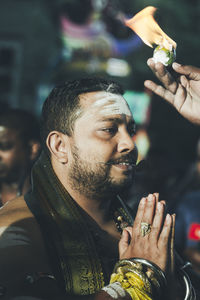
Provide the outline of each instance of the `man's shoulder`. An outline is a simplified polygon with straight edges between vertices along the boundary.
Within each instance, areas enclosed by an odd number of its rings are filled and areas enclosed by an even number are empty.
[[[3,226],[8,226],[12,224],[13,223],[25,218],[33,218],[33,215],[27,206],[23,196],[21,196],[9,201],[6,204],[0,208],[0,227]]]
[[[0,266],[1,264],[0,272],[0,284],[6,284],[7,288],[14,288],[16,281],[18,285],[22,284],[26,275],[38,272],[49,272],[50,270],[42,235],[38,224],[35,218],[27,206],[23,197],[20,197],[8,202],[5,206],[0,209]]]
[[[25,201],[23,195],[6,203],[0,210],[0,250],[7,248],[14,248],[19,246],[23,248],[27,248],[30,247],[34,250],[39,249],[44,249],[44,244],[42,234],[38,223],[36,219],[28,207]]]
[[[14,234],[17,235],[17,239],[18,243],[22,237],[29,236],[30,243],[36,243],[34,244],[40,243],[42,239],[39,226],[34,216],[28,207],[25,201],[23,196],[22,196],[7,202],[0,210],[0,249],[2,248],[2,244],[5,239],[5,237],[14,243]]]
[[[30,253],[33,250],[39,249],[43,247],[43,238],[40,229],[39,225],[36,220],[34,216],[31,212],[26,203],[23,196],[12,200],[6,203],[0,210],[0,261],[1,259],[1,255],[8,250],[13,251],[18,248],[22,250],[30,248]],[[8,249],[5,251],[3,250]]]

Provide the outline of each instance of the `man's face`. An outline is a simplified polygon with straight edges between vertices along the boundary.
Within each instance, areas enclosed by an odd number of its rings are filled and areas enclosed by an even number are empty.
[[[22,175],[22,173],[25,169],[27,166],[28,161],[29,157],[28,152],[28,147],[25,147],[17,131],[3,126],[0,126],[0,182],[6,182],[8,183],[18,181]]]
[[[82,109],[78,118],[75,123],[74,132],[71,138],[71,159],[69,159],[69,179],[72,188],[88,196],[93,196],[97,197],[101,195],[103,197],[108,194],[118,192],[122,189],[131,184],[133,179],[135,166],[137,159],[137,150],[132,138],[135,133],[135,124],[130,111],[126,102],[122,96],[102,91],[82,94],[80,97],[80,102]]]

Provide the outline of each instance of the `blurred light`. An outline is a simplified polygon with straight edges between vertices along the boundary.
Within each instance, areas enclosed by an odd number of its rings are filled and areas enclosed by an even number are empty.
[[[150,96],[147,93],[143,92],[138,92],[130,90],[127,90],[124,95],[124,97],[126,100],[128,104],[133,115],[133,117],[137,125],[138,124],[143,125],[148,123],[150,116],[150,112],[151,100]]]
[[[149,150],[150,146],[150,142],[146,129],[139,129],[134,137],[134,140],[137,146],[138,150],[138,161],[145,159]]]
[[[128,63],[125,60],[113,58],[109,58],[107,62],[107,67],[106,71],[109,75],[113,76],[124,77],[128,76],[130,73],[130,67]]]
[[[108,4],[108,0],[93,0],[92,3],[94,10],[99,12],[103,10],[107,5]]]

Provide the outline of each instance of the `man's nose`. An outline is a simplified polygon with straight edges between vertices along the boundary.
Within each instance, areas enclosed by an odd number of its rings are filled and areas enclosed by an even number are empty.
[[[137,150],[137,148],[134,141],[132,136],[127,132],[122,133],[119,139],[118,146],[118,152],[122,153],[123,152],[130,152],[134,150],[134,149]]]

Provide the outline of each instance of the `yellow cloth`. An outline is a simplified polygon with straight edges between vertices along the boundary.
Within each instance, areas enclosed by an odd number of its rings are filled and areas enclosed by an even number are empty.
[[[142,278],[143,276],[137,274],[137,270],[125,272],[124,273],[122,268],[119,268],[119,273],[113,273],[111,276],[110,283],[119,282],[120,282],[122,287],[129,293],[132,299],[133,300],[152,300],[152,292],[150,283]]]

